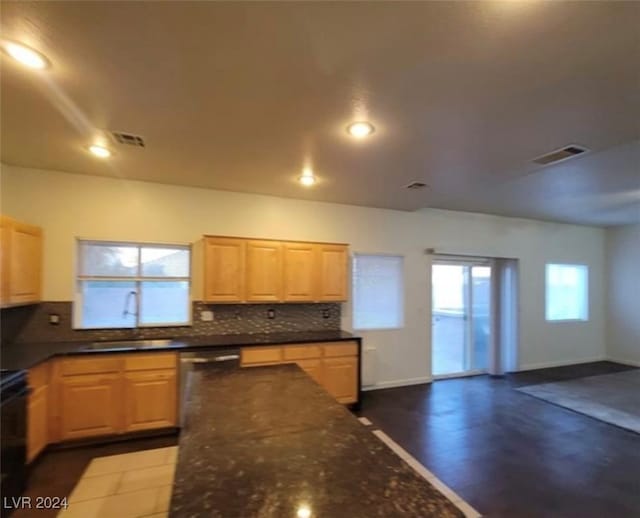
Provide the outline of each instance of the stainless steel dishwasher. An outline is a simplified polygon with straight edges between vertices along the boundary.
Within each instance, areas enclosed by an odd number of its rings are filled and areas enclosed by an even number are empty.
[[[179,394],[180,408],[180,427],[184,426],[186,410],[190,395],[191,373],[200,367],[210,370],[228,371],[240,368],[240,348],[236,347],[221,347],[217,348],[193,352],[185,352],[180,354],[180,390]]]

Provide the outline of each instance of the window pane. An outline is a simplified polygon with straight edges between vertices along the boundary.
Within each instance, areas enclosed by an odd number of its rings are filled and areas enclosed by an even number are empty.
[[[141,256],[142,276],[164,277],[189,277],[189,250],[186,248],[165,247],[167,248],[155,247],[143,247],[141,250]]]
[[[135,313],[136,309],[136,303],[135,296],[130,293],[135,293],[136,283],[131,281],[81,281],[82,299],[82,328],[117,328],[134,327],[136,323]]]
[[[185,324],[189,322],[189,283],[185,281],[145,281],[141,283],[140,320],[140,324],[146,325],[157,324]]]
[[[355,329],[386,329],[403,327],[403,258],[396,256],[383,256],[355,255],[353,263],[353,317]]]
[[[80,242],[80,249],[79,273],[82,275],[119,277],[120,276],[131,277],[137,275],[139,248],[134,245],[123,245],[103,244],[91,242]]]
[[[546,264],[546,319],[551,321],[558,320],[588,320],[588,268],[583,265]]]

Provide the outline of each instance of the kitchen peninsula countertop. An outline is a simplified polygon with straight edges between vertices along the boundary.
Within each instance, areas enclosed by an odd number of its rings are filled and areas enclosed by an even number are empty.
[[[344,331],[336,330],[330,331],[288,332],[272,333],[211,335],[179,337],[167,339],[151,338],[147,340],[157,344],[147,347],[132,349],[88,349],[92,344],[101,343],[94,341],[51,342],[41,343],[19,343],[2,346],[0,361],[2,369],[17,370],[28,369],[42,362],[58,356],[98,354],[131,353],[131,354],[167,351],[186,352],[234,346],[253,346],[283,344],[325,342],[356,340],[360,342],[360,338]],[[108,343],[128,342],[132,340],[109,340]]]
[[[170,518],[201,517],[285,517],[308,516],[312,518],[363,517],[463,517],[462,513],[446,498],[391,451],[349,412],[294,364],[222,371],[210,367],[200,367],[192,373],[191,390],[187,405],[187,420],[180,437],[178,461],[170,509]]]

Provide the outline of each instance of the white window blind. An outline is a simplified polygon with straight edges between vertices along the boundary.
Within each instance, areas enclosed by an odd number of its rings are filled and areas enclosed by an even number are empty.
[[[109,242],[78,240],[76,290],[74,304],[74,327],[82,329],[109,328],[127,328],[149,326],[164,326],[187,325],[191,322],[190,299],[190,245],[142,244],[123,242]]]
[[[403,327],[403,257],[399,256],[355,254],[353,262],[353,327],[358,330],[377,329],[394,329]]]
[[[584,265],[558,264],[546,264],[546,321],[588,320],[588,267]]]

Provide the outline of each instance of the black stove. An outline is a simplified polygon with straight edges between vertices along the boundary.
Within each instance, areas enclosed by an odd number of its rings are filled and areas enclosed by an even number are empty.
[[[26,464],[26,406],[28,390],[26,371],[20,370],[9,370],[1,369],[0,374],[0,394],[1,432],[0,436],[1,450],[1,456],[0,463],[2,480],[1,485],[2,500],[3,504],[13,498],[19,497],[24,492],[27,477]],[[0,516],[9,516],[13,508],[2,505]]]

